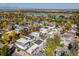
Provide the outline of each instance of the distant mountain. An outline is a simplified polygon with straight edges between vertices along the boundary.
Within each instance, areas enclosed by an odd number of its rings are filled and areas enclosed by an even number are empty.
[[[17,9],[17,7],[12,7],[0,6],[0,9]]]
[[[66,12],[75,11],[79,11],[79,9],[43,9],[37,8],[39,9],[33,8],[24,8],[16,7],[12,7],[2,6],[4,7],[0,6],[0,11],[14,11],[18,10],[27,11],[34,11],[41,12],[39,11],[46,12]]]

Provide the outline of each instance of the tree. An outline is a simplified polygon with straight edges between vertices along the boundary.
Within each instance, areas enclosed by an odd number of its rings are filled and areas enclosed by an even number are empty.
[[[4,33],[3,35],[4,39],[4,40],[9,41],[11,39],[9,38],[10,36]]]
[[[47,41],[46,45],[47,47],[46,51],[46,55],[51,55],[49,56],[53,55],[55,50],[58,45],[60,45],[60,37],[57,35],[56,34],[54,39],[48,38]]]
[[[60,15],[59,18],[60,19],[65,19],[65,16],[64,15]]]
[[[78,14],[74,14],[72,17],[72,21],[73,20],[76,25],[77,23],[77,28],[79,31],[79,15]]]
[[[54,43],[53,39],[49,38],[48,37],[46,45],[47,47],[46,51],[46,55],[53,55],[54,51],[56,47],[55,41]]]
[[[51,48],[47,48],[46,53],[47,56],[49,56],[53,55],[52,52]]]
[[[56,34],[54,40],[56,45],[59,45],[61,40],[60,41],[60,37],[57,35]]]
[[[70,28],[72,24],[70,20],[67,20],[66,25],[66,29],[69,29]]]
[[[78,51],[79,47],[78,45],[79,43],[77,42],[73,42],[75,43],[71,44],[72,46],[70,50],[70,55],[73,56],[77,56],[78,55]]]
[[[5,46],[2,46],[4,47],[0,49],[0,55],[3,56],[10,56],[11,55],[10,52],[9,48],[6,44]]]

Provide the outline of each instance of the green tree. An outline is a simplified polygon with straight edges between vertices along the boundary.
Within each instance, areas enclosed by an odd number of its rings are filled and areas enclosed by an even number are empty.
[[[0,55],[3,56],[10,56],[11,55],[10,52],[9,48],[6,44],[5,46],[2,46],[4,47],[0,49]]]
[[[4,40],[9,41],[11,39],[9,38],[10,36],[4,33],[3,35],[4,39]]]
[[[66,29],[69,29],[71,26],[72,25],[71,20],[67,20],[66,25]]]
[[[46,54],[47,55],[49,56],[54,55],[54,50],[55,50],[58,45],[59,47],[60,41],[60,37],[56,35],[54,39],[48,38],[47,40],[46,47],[47,45]]]
[[[77,56],[78,54],[79,45],[78,47],[79,42],[78,44],[78,42],[74,42],[72,45],[72,48],[70,50],[70,55],[73,56]]]
[[[59,45],[61,40],[60,41],[60,37],[57,35],[56,34],[54,40],[56,45]]]

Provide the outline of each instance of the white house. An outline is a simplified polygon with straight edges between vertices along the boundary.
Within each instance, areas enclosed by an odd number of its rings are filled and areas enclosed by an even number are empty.
[[[31,35],[35,37],[39,37],[39,32],[33,32],[28,35]]]
[[[77,28],[77,25],[76,24],[72,24],[72,28],[75,29]]]
[[[48,35],[50,38],[54,38],[54,32],[52,31],[51,30],[48,34]]]
[[[39,32],[33,32],[28,35],[27,34],[28,39],[29,37],[31,41],[37,40],[41,37],[39,37]]]
[[[44,48],[43,44],[44,46],[44,42],[42,40],[38,40],[34,43],[37,44],[39,48],[38,51],[40,51]]]
[[[28,48],[30,44],[30,41],[27,39],[21,38],[17,40],[15,44],[16,46],[24,50]]]
[[[32,45],[28,50],[27,48],[26,52],[31,55],[36,55],[38,52],[38,46],[39,45],[36,44]]]
[[[27,50],[25,51],[31,55],[35,55],[41,51],[41,49],[42,51],[44,47],[43,42],[42,40],[39,40],[35,41],[35,42],[33,46],[32,46]]]
[[[52,30],[53,34],[58,35],[60,35],[60,31],[58,29],[54,29]]]
[[[41,28],[40,31],[40,35],[44,35],[43,36],[47,34],[48,33],[48,29],[44,28]]]
[[[48,26],[48,30],[53,30],[55,27],[55,25],[51,26]]]
[[[20,29],[15,28],[17,29],[13,30],[18,34],[20,33]]]
[[[74,36],[73,36],[69,33],[64,33],[64,34],[61,38],[62,41],[61,42],[65,44],[67,46],[72,42],[74,41]]]

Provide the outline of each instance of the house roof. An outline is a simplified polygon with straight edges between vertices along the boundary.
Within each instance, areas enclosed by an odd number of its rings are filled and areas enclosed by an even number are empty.
[[[11,55],[14,56],[21,56],[19,53],[15,52]]]
[[[76,35],[72,32],[67,32],[66,34],[65,32],[63,36],[66,37],[74,37]]]
[[[73,37],[63,36],[65,37],[61,37],[61,40],[68,41],[72,42],[73,41]]]
[[[32,39],[34,38],[34,36],[28,35],[26,36]]]
[[[33,32],[28,35],[30,35],[35,37],[40,34],[37,32]]]
[[[34,45],[30,47],[27,51],[27,52],[31,54],[38,46],[39,45],[35,44]]]
[[[16,34],[17,33],[20,33],[20,29],[15,29]]]
[[[42,28],[41,27],[40,32],[45,33],[49,32],[48,31],[48,29]]]
[[[51,31],[47,34],[53,34],[55,32]]]
[[[30,41],[23,38],[19,38],[21,39],[17,40],[16,44],[15,42],[16,46],[18,46],[20,48],[25,50],[27,47],[27,45],[26,44]]]
[[[23,38],[21,38],[16,41],[19,42],[20,42],[24,44],[30,41]]]
[[[43,42],[41,40],[37,40],[35,43],[38,45],[39,45]]]

